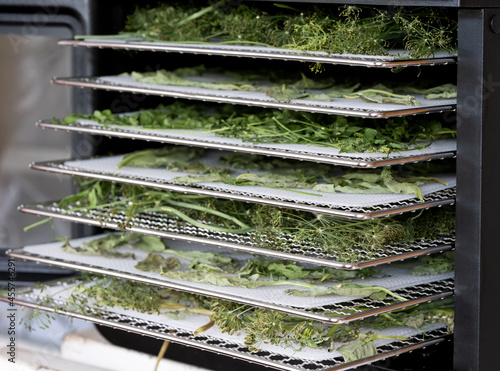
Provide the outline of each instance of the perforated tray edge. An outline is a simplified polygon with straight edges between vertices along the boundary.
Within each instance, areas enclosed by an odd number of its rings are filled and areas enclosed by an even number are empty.
[[[246,146],[240,146],[228,143],[216,143],[192,139],[160,136],[149,133],[141,133],[129,131],[120,128],[120,130],[95,127],[86,127],[78,125],[64,125],[54,124],[47,120],[41,120],[37,122],[37,126],[46,129],[60,130],[68,132],[75,132],[106,136],[110,136],[131,139],[192,146],[215,149],[287,158],[298,160],[359,168],[372,168],[410,163],[414,163],[433,160],[439,160],[456,157],[456,152],[440,152],[433,154],[413,156],[409,153],[400,157],[376,160],[349,159],[345,157],[339,157],[300,153],[263,148]]]
[[[451,204],[455,202],[454,198],[435,200],[425,200],[425,198],[432,195],[432,193],[423,197],[424,201],[407,200],[408,204],[401,206],[394,204],[381,210],[370,211],[366,207],[364,212],[347,211],[339,208],[332,208],[259,197],[208,189],[200,187],[192,187],[166,183],[161,183],[151,180],[138,179],[108,174],[95,173],[84,170],[76,170],[62,166],[66,160],[54,161],[35,163],[30,164],[31,169],[74,176],[80,176],[88,178],[135,185],[144,187],[148,187],[182,193],[203,195],[212,197],[260,204],[285,208],[295,209],[315,213],[324,214],[362,220],[370,219],[419,210],[442,205]],[[437,194],[440,192],[433,192]]]
[[[207,296],[278,311],[305,318],[331,323],[345,323],[369,317],[419,304],[442,299],[453,295],[453,292],[443,292],[443,293],[397,303],[383,307],[369,310],[350,315],[335,317],[331,317],[323,314],[275,304],[263,301],[246,298],[240,296],[222,293],[216,290],[201,289],[193,286],[160,280],[116,270],[101,268],[82,263],[72,262],[38,256],[22,250],[16,250],[6,253],[10,257],[76,270],[105,275],[151,285]]]
[[[376,266],[402,260],[430,254],[443,252],[454,248],[454,243],[446,243],[433,247],[392,255],[382,258],[349,263],[337,261],[332,259],[320,258],[257,247],[224,241],[225,240],[207,238],[143,228],[131,226],[133,227],[125,227],[127,231],[158,236],[158,237],[184,241],[188,243],[199,243],[203,245],[214,246],[254,254],[258,254],[283,259],[296,261],[340,269],[353,270]],[[18,209],[22,212],[33,215],[49,217],[74,222],[118,230],[122,230],[122,227],[115,223],[96,220],[88,217],[69,215],[44,209],[46,204],[35,204],[31,205],[21,205]]]
[[[112,91],[127,92],[150,95],[157,95],[165,97],[172,97],[186,99],[190,99],[223,103],[239,104],[244,105],[312,112],[348,116],[371,118],[383,118],[398,117],[412,115],[434,113],[441,113],[447,111],[454,111],[457,104],[439,105],[421,108],[417,107],[387,111],[365,110],[358,110],[343,108],[330,108],[311,104],[291,103],[257,100],[226,96],[218,96],[211,94],[209,89],[203,94],[173,91],[169,90],[167,85],[161,89],[152,86],[147,88],[113,84],[101,81],[97,81],[97,77],[56,77],[51,80],[52,84],[99,89]]]
[[[155,51],[199,54],[224,56],[231,57],[244,57],[266,59],[272,59],[307,62],[314,63],[321,63],[378,68],[416,67],[455,64],[457,60],[453,57],[443,57],[414,60],[368,60],[361,55],[359,57],[335,55],[336,56],[325,56],[315,55],[311,53],[293,53],[282,50],[277,51],[270,47],[268,51],[258,50],[240,50],[236,44],[233,50],[223,49],[217,48],[217,44],[210,45],[194,44],[191,47],[180,43],[151,43],[136,41],[118,42],[115,40],[59,40],[57,45],[66,46],[96,48],[108,48],[122,50]]]
[[[51,307],[17,299],[11,302],[16,305],[48,312],[87,321],[101,325],[163,340],[170,341],[227,356],[244,360],[254,364],[258,364],[286,371],[301,371],[305,369],[281,363],[252,354],[252,352],[247,353],[239,352],[229,349],[216,346],[198,341],[182,338],[171,334],[158,332],[140,328],[123,323],[71,312]],[[426,341],[406,347],[401,348],[388,352],[378,354],[375,356],[362,359],[356,361],[322,369],[317,371],[344,371],[391,357],[439,343],[446,339],[442,337]],[[0,301],[10,303],[9,299],[0,296]]]

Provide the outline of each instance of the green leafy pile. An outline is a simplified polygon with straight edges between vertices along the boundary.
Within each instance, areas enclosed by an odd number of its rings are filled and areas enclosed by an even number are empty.
[[[410,243],[427,239],[434,239],[453,235],[455,230],[455,212],[453,207],[447,206],[427,210],[415,215],[411,214],[360,221],[300,211],[194,195],[187,195],[122,184],[93,180],[85,180],[80,183],[81,191],[60,201],[60,207],[69,210],[89,213],[96,209],[107,208],[107,216],[102,219],[112,218],[115,213],[124,213],[128,219],[118,227],[125,229],[133,226],[133,218],[148,212],[154,212],[177,220],[178,226],[189,225],[212,231],[244,234],[252,245],[275,250],[287,250],[289,246],[284,246],[283,241],[284,236],[293,237],[294,249],[299,252],[307,253],[310,246],[330,254],[334,254],[338,259],[348,262],[358,262],[361,254],[365,260],[381,251],[390,251],[389,244]]]
[[[452,84],[445,84],[428,88],[418,88],[410,84],[377,83],[363,87],[360,82],[352,81],[338,81],[332,77],[326,77],[313,79],[301,74],[286,74],[275,72],[269,72],[227,71],[219,68],[207,69],[202,65],[194,67],[184,67],[169,71],[163,69],[151,72],[140,72],[124,73],[120,76],[129,76],[135,81],[157,85],[182,86],[216,90],[242,91],[261,92],[279,102],[288,103],[292,100],[301,99],[330,102],[338,98],[359,99],[369,103],[382,103],[399,104],[409,106],[419,106],[420,102],[412,95],[404,94],[408,92],[415,94],[423,94],[425,99],[439,99],[456,98],[456,86]],[[199,77],[204,78],[200,82]]]
[[[335,286],[318,286],[314,283],[302,282],[306,279],[316,280],[320,278],[322,282],[343,281],[347,279],[372,277],[376,272],[372,269],[368,268],[362,271],[347,272],[330,268],[321,267],[309,268],[300,267],[289,261],[269,260],[262,259],[263,265],[256,263],[259,273],[255,273],[250,276],[245,277],[247,265],[234,272],[232,268],[229,272],[219,267],[214,268],[210,265],[200,265],[197,261],[191,262],[190,270],[179,270],[181,263],[173,257],[165,257],[159,254],[150,253],[145,259],[138,263],[135,267],[141,271],[161,273],[162,276],[173,279],[224,286],[242,287],[250,289],[262,287],[280,285],[299,286],[307,290],[286,290],[287,294],[299,296],[320,296],[333,295],[353,297],[369,297],[374,300],[383,300],[389,295],[401,301],[408,300],[381,286],[370,286],[348,283],[342,283]],[[273,279],[273,271],[279,272],[278,279]],[[195,252],[196,256],[204,253]],[[272,279],[261,279],[264,276]],[[282,274],[286,275],[279,279]]]
[[[423,58],[432,56],[439,51],[455,52],[457,45],[457,26],[456,15],[442,8],[430,7],[399,7],[388,10],[371,7],[350,6],[304,5],[296,4],[292,6],[280,4],[270,7],[241,4],[233,6],[225,0],[204,7],[190,1],[185,2],[163,4],[155,8],[138,8],[127,20],[123,34],[137,36],[149,41],[217,42],[224,43],[247,44],[256,44],[307,51],[325,51],[329,53],[381,55],[387,55],[389,50],[395,48],[402,48],[410,51],[410,58]]]
[[[384,300],[389,295],[401,301],[407,300],[381,286],[369,286],[343,282],[349,280],[371,278],[379,273],[371,268],[354,271],[343,270],[319,266],[307,267],[292,261],[269,259],[258,257],[247,261],[243,264],[239,261],[224,254],[211,252],[191,251],[181,251],[166,249],[164,243],[156,237],[146,236],[143,241],[139,235],[133,234],[122,236],[111,234],[107,236],[96,239],[84,244],[84,246],[109,246],[104,253],[91,251],[92,255],[101,255],[112,258],[120,258],[132,256],[135,260],[134,255],[121,253],[111,250],[126,244],[150,252],[147,257],[136,264],[135,268],[141,271],[159,273],[166,278],[224,286],[246,287],[250,289],[258,287],[280,285],[299,286],[307,290],[286,290],[287,294],[299,296],[322,296],[329,295],[369,297],[374,300]],[[453,254],[444,254],[437,257],[424,257],[424,263],[413,267],[412,273],[416,275],[435,274],[451,271],[454,267]],[[67,240],[61,248],[65,251],[88,255],[88,251],[84,249],[72,248]],[[317,286],[316,283],[342,282],[335,286]],[[183,268],[179,258],[186,260],[189,264],[188,268]]]
[[[289,111],[247,109],[230,105],[223,105],[214,111],[201,104],[187,104],[178,101],[172,104],[127,115],[114,115],[110,110],[96,111],[91,115],[72,114],[61,120],[53,119],[55,124],[72,125],[79,119],[87,119],[95,121],[107,127],[113,125],[163,130],[200,130],[204,133],[208,132],[220,137],[235,138],[254,143],[277,143],[300,144],[338,148],[342,152],[376,152],[389,153],[423,148],[437,139],[447,138],[455,136],[456,130],[444,126],[438,121],[418,116],[387,119],[382,120],[374,119],[369,121],[359,118],[355,118]]]
[[[134,253],[122,253],[115,250],[122,246],[132,246],[147,252],[157,252],[165,250],[165,245],[161,239],[157,237],[132,233],[121,236],[114,234],[110,234],[104,237],[96,239],[83,243],[81,247],[75,247],[71,246],[68,237],[62,247],[63,251],[67,252],[93,256],[101,256],[109,258],[125,258],[130,257],[135,258]]]
[[[429,183],[447,184],[438,178],[425,175],[402,176],[387,167],[381,169],[369,170],[348,171],[344,174],[339,173],[338,168],[328,165],[318,165],[311,169],[309,164],[297,160],[269,158],[261,155],[239,154],[225,156],[221,158],[222,163],[235,168],[258,170],[266,169],[264,173],[256,172],[240,174],[236,176],[231,175],[232,168],[208,166],[199,162],[182,161],[182,167],[178,159],[184,157],[202,160],[203,149],[199,149],[187,155],[185,154],[190,151],[190,147],[172,147],[158,150],[142,150],[124,156],[118,167],[129,166],[147,168],[165,167],[173,171],[183,171],[200,175],[189,175],[172,178],[173,182],[187,183],[191,184],[220,182],[237,186],[260,186],[304,193],[305,189],[323,193],[384,194],[416,194],[421,201],[423,197],[419,186]],[[322,196],[313,192],[313,196]]]
[[[67,300],[66,305],[84,313],[88,311],[89,306],[95,310],[107,306],[118,306],[135,310],[142,313],[155,313],[175,320],[184,319],[195,314],[208,315],[208,322],[193,333],[198,334],[206,331],[215,325],[223,332],[231,334],[245,333],[245,345],[251,350],[257,350],[267,343],[299,350],[305,347],[316,348],[324,348],[341,352],[346,362],[377,354],[377,349],[373,343],[376,338],[389,338],[397,340],[407,340],[402,337],[387,336],[375,334],[371,331],[405,326],[425,331],[430,324],[439,323],[447,325],[449,331],[453,331],[453,299],[447,299],[380,315],[376,317],[343,324],[331,325],[283,313],[227,301],[174,291],[118,279],[84,275],[80,284],[73,288],[73,293]]]

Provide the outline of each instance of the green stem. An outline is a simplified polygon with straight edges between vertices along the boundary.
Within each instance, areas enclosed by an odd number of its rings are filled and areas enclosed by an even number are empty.
[[[52,220],[52,218],[50,217],[37,222],[32,224],[25,227],[24,227],[23,231],[26,232],[31,229],[39,226],[48,222]]]
[[[147,209],[144,211],[149,212],[156,211],[160,211],[173,214],[178,217],[187,222],[199,228],[215,231],[227,233],[231,233],[240,234],[249,232],[252,229],[248,228],[236,229],[219,227],[212,225],[204,224],[197,221],[189,217],[185,214],[174,208],[168,207],[159,207],[157,208]]]
[[[224,213],[198,205],[195,205],[187,203],[177,201],[169,200],[164,200],[167,202],[175,206],[198,210],[209,214],[215,215],[220,217],[231,221],[243,228],[248,229],[252,229],[251,227],[242,222],[236,218]]]
[[[177,27],[179,27],[185,24],[186,23],[196,19],[208,13],[214,9],[213,5],[205,8],[200,10],[201,11],[196,12],[182,20],[177,23]]]

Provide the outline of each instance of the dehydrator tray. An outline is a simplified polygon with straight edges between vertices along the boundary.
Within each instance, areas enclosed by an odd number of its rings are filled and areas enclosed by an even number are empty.
[[[385,118],[439,112],[452,111],[456,109],[456,99],[449,99],[427,100],[421,95],[415,94],[415,98],[419,101],[420,106],[406,106],[397,104],[364,102],[358,99],[337,98],[333,101],[328,102],[300,99],[292,100],[288,103],[278,101],[261,92],[219,90],[181,86],[149,84],[135,81],[129,76],[102,76],[98,77],[57,77],[52,79],[53,84],[90,88],[150,95],[199,100],[222,103],[240,104],[244,105],[312,112],[349,116],[372,118]],[[222,79],[222,75],[210,74],[210,80]],[[321,93],[318,89],[316,92]]]
[[[438,52],[433,57],[424,59],[411,59],[408,51],[401,49],[390,50],[387,55],[332,54],[320,51],[313,52],[290,49],[283,49],[261,46],[231,45],[214,43],[210,44],[204,43],[156,42],[144,41],[139,38],[118,36],[114,38],[101,39],[94,37],[88,39],[70,40],[60,40],[58,44],[64,46],[99,48],[107,48],[119,50],[129,50],[183,53],[224,56],[282,60],[355,66],[360,66],[377,68],[392,68],[430,66],[456,64],[456,55],[444,52]]]
[[[324,322],[344,323],[415,305],[421,303],[440,299],[453,294],[453,272],[442,273],[433,275],[415,276],[410,273],[416,264],[412,262],[397,266],[384,266],[378,269],[378,273],[372,278],[350,280],[347,282],[368,286],[383,286],[408,300],[404,301],[388,296],[383,300],[373,300],[367,297],[352,297],[331,295],[319,297],[303,297],[286,294],[286,290],[295,288],[304,289],[293,284],[268,286],[249,289],[244,287],[221,286],[165,277],[158,273],[141,271],[135,268],[136,264],[147,257],[148,253],[129,247],[121,247],[116,251],[124,253],[133,253],[136,258],[109,258],[101,256],[89,256],[67,252],[62,249],[63,241],[28,246],[9,253],[11,257],[83,271],[136,281],[142,283],[218,298],[270,309]],[[197,251],[221,253],[220,248],[193,244],[187,245],[182,241],[167,241],[168,248],[178,251]],[[224,251],[226,256],[239,260],[241,267],[246,261],[256,257],[249,254]],[[105,235],[99,235],[69,241],[72,247],[81,247],[83,243]],[[189,271],[190,261],[180,257],[182,271]],[[316,284],[323,286],[337,286],[339,282]],[[171,253],[161,253],[165,257],[177,256]],[[308,282],[295,280],[294,282],[305,283]],[[348,315],[343,311],[350,309]]]
[[[25,213],[117,230],[124,230],[192,243],[214,246],[244,252],[269,256],[274,258],[291,260],[335,268],[352,270],[376,266],[428,254],[445,251],[454,248],[455,236],[404,243],[386,245],[380,249],[370,250],[360,246],[352,246],[358,260],[353,260],[350,252],[337,251],[332,245],[332,252],[326,251],[305,241],[296,241],[293,235],[285,234],[279,235],[280,250],[268,248],[268,241],[265,236],[256,239],[252,232],[240,234],[235,234],[213,231],[190,225],[164,214],[154,213],[142,213],[129,220],[123,211],[117,212],[108,207],[100,207],[89,212],[79,211],[59,207],[57,202],[50,202],[42,204],[24,205],[18,207],[20,211]]]
[[[183,320],[176,320],[157,314],[147,314],[124,308],[104,306],[93,308],[91,298],[86,306],[77,307],[66,305],[66,299],[71,293],[70,287],[76,283],[67,282],[52,284],[44,288],[42,294],[38,288],[19,290],[12,304],[86,320],[98,324],[202,349],[280,370],[293,371],[301,370],[332,371],[346,370],[444,341],[447,332],[444,325],[432,325],[424,332],[404,327],[375,332],[387,335],[408,337],[408,340],[376,339],[377,355],[346,363],[339,352],[335,350],[330,352],[325,349],[311,348],[307,347],[300,350],[262,343],[259,350],[249,350],[244,343],[244,333],[228,335],[215,326],[196,336],[193,331],[208,322],[208,317],[201,315],[192,315]],[[5,297],[0,297],[0,301],[11,302]]]
[[[141,128],[135,128],[112,125],[105,126],[94,121],[85,119],[78,119],[73,125],[54,124],[51,120],[42,120],[36,123],[39,127],[65,131],[125,138],[164,143],[193,146],[279,157],[335,165],[365,168],[371,168],[409,163],[414,163],[439,159],[456,157],[456,139],[444,139],[435,141],[425,148],[387,154],[378,152],[372,153],[341,153],[340,149],[318,145],[268,143],[254,144],[240,139],[219,137],[212,133],[200,130],[189,130],[167,129],[158,130]]]
[[[175,178],[193,175],[185,172],[174,172],[163,169],[150,169],[125,166],[119,169],[116,168],[124,156],[112,156],[83,160],[65,160],[36,163],[31,164],[32,169],[56,173],[130,184],[184,193],[196,194],[295,209],[356,219],[368,219],[453,203],[456,182],[455,175],[434,175],[448,184],[430,183],[420,186],[424,200],[419,200],[416,195],[394,194],[364,194],[326,193],[304,189],[279,189],[260,186],[243,186],[231,185],[218,182],[191,184],[174,180]],[[218,151],[214,151],[199,160],[206,164],[221,167],[219,159],[224,153]],[[245,172],[235,168],[234,175]]]

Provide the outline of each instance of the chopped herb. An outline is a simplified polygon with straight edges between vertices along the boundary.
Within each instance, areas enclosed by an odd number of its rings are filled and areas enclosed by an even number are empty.
[[[53,119],[55,124],[72,125],[79,119],[93,120],[106,126],[113,125],[162,130],[162,129],[179,130],[202,129],[201,133],[210,132],[219,137],[238,138],[245,142],[260,143],[278,143],[301,144],[338,148],[343,152],[376,152],[389,153],[423,148],[437,139],[453,137],[456,131],[443,125],[438,121],[418,116],[386,119],[373,119],[368,121],[360,118],[316,114],[303,112],[249,109],[227,105],[208,110],[207,106],[195,103],[189,104],[176,102],[167,106],[160,106],[155,109],[143,110],[138,113],[123,115],[113,115],[111,110],[95,111],[93,115],[82,115],[72,114],[61,120]]]
[[[141,313],[154,313],[176,320],[184,319],[195,314],[208,316],[207,323],[195,331],[199,334],[215,325],[223,332],[231,335],[241,333],[245,335],[245,345],[251,350],[257,350],[267,343],[297,350],[308,348],[325,348],[341,352],[347,362],[378,353],[372,341],[377,338],[387,338],[401,340],[406,338],[381,335],[361,329],[375,329],[408,326],[417,328],[424,331],[429,324],[438,322],[448,325],[448,330],[453,331],[453,298],[425,304],[345,324],[328,324],[262,308],[191,294],[176,292],[172,290],[108,277],[102,278],[97,276],[83,275],[81,284],[67,288],[74,290],[65,303],[79,313],[85,313],[89,310],[102,309],[102,306],[118,306],[132,309]],[[42,300],[51,301],[51,297]]]

